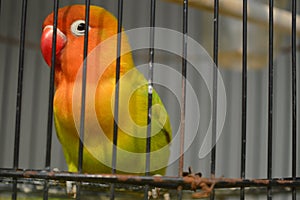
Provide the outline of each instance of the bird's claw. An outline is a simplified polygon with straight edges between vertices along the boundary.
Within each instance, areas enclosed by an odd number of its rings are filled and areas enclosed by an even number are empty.
[[[215,182],[210,185],[210,186],[205,182],[203,180],[201,177],[202,177],[202,175],[199,171],[199,173],[192,173],[192,170],[190,166],[189,168],[189,172],[185,174],[187,175],[185,176],[193,177],[194,179],[194,180],[191,184],[191,189],[195,191],[195,193],[192,194],[192,198],[205,198],[209,197],[211,193],[214,189],[215,184],[216,184]],[[196,191],[197,188],[200,187],[202,191],[200,192],[196,192]],[[213,176],[212,178],[214,178]]]

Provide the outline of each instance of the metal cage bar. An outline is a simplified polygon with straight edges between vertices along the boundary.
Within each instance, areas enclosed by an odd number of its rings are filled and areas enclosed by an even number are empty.
[[[117,149],[118,129],[118,122],[119,116],[118,118],[119,112],[119,91],[120,85],[119,81],[120,77],[120,72],[121,52],[121,45],[123,17],[123,0],[118,0],[118,14],[117,18],[118,22],[117,29],[117,50],[116,54],[117,58],[116,57],[116,62],[115,87],[115,95],[114,114],[113,135],[113,139],[112,160],[112,174],[116,174],[117,156]],[[110,199],[114,199],[115,197],[115,185],[111,183],[111,190]]]
[[[19,64],[18,73],[17,94],[16,110],[15,127],[15,132],[14,145],[13,164],[13,168],[16,170],[19,166],[20,141],[21,123],[22,100],[23,90],[24,59],[25,51],[25,35],[26,31],[27,11],[27,0],[23,0],[22,3],[21,25],[20,34],[19,55]],[[14,179],[13,184],[13,188],[12,199],[17,199],[17,179]]]
[[[78,143],[78,154],[77,169],[79,173],[82,173],[83,167],[83,152],[84,144],[85,126],[85,122],[86,102],[86,93],[87,73],[87,63],[88,45],[88,41],[89,31],[87,31],[89,26],[90,0],[86,0],[85,3],[85,27],[84,38],[83,59],[82,78],[81,99],[80,120],[80,125]],[[80,182],[78,182],[77,185],[76,199],[79,200],[81,195],[81,189]]]
[[[296,5],[296,0],[292,0],[292,31],[291,35],[292,57],[292,174],[293,180],[295,180],[297,173],[297,73],[296,66],[297,68],[296,55]],[[296,200],[296,188],[292,188],[292,200]]]
[[[182,29],[183,37],[182,45],[183,49],[182,54],[182,68],[181,75],[182,73],[181,94],[181,107],[180,136],[180,154],[179,163],[178,176],[182,176],[183,174],[184,160],[184,155],[183,153],[184,149],[184,145],[185,125],[185,119],[186,99],[186,86],[187,66],[187,59],[186,61],[187,55],[187,41],[188,21],[188,0],[183,0],[183,25]]]
[[[241,142],[241,173],[240,175],[242,179],[245,179],[246,169],[246,149],[247,129],[247,8],[248,4],[247,0],[243,0],[243,32],[242,43],[243,47],[242,62],[242,115]],[[240,193],[240,198],[241,200],[245,199],[245,191],[243,187],[242,186]]]
[[[182,66],[181,73],[182,77],[181,84],[181,101],[180,132],[180,153],[178,171],[178,177],[182,177],[183,175],[184,161],[184,148],[185,128],[186,108],[186,88],[187,68],[187,49],[188,45],[187,41],[188,23],[188,0],[183,0],[182,11],[183,15],[182,32],[183,36],[182,41]],[[178,189],[178,199],[182,200],[182,189],[180,186]]]
[[[211,156],[211,176],[215,176],[216,164],[216,142],[217,120],[217,87],[218,83],[217,79],[218,73],[216,68],[218,68],[218,58],[219,48],[218,50],[219,44],[219,0],[214,0],[214,21],[213,19],[214,25],[213,29],[214,34],[213,39],[213,60],[215,64],[215,66],[213,70],[213,100],[212,105],[213,103],[212,114],[212,145],[215,145],[212,147]],[[215,199],[215,195],[214,190],[211,194],[210,199],[213,200]]]
[[[77,169],[80,174],[82,172],[83,164],[83,154],[85,127],[85,121],[86,101],[86,93],[87,73],[87,62],[88,44],[88,39],[89,31],[85,31],[84,36],[84,42],[83,59],[82,78],[82,83],[81,100],[80,119],[80,128],[79,132],[80,138],[79,136],[78,156],[78,160]],[[89,26],[89,22],[90,4],[90,0],[86,0],[85,3],[85,28],[86,30]]]
[[[145,175],[150,175],[150,162],[151,142],[151,131],[152,111],[152,99],[153,83],[154,63],[154,51],[155,31],[155,18],[156,4],[156,0],[150,0],[150,39],[149,44],[150,42],[149,55],[148,76],[148,96],[147,117],[147,131],[146,148],[146,152]]]
[[[272,178],[272,174],[273,148],[273,41],[274,41],[273,37],[274,33],[273,22],[274,21],[273,16],[273,10],[274,4],[273,0],[269,0],[269,60],[268,89],[268,145],[267,172],[267,178],[270,179]],[[268,200],[272,200],[272,189],[268,186],[267,195]]]
[[[55,59],[56,49],[57,29],[58,14],[59,0],[55,0],[53,6],[53,13],[54,11],[53,20],[53,31],[52,46],[51,65],[49,83],[49,89],[48,110],[47,128],[46,147],[46,151],[45,168],[46,170],[50,170],[51,162],[51,150],[52,146],[53,118],[53,107],[54,91],[55,85],[54,87],[55,75],[55,67],[56,57]],[[48,189],[49,189],[47,180],[45,180],[44,184],[44,188],[43,197],[45,200],[48,199]]]
[[[50,168],[51,162],[51,147],[52,143],[53,117],[53,107],[54,91],[55,85],[54,87],[55,75],[55,67],[56,57],[55,59],[56,49],[57,30],[58,10],[59,4],[59,0],[55,0],[54,2],[53,11],[54,15],[53,16],[53,34],[52,43],[53,45],[51,59],[51,64],[49,86],[48,112],[47,131],[46,151],[45,168]]]
[[[143,176],[135,175],[113,174],[84,174],[64,172],[59,172],[49,171],[51,172],[36,170],[20,170],[6,169],[0,168],[0,177],[16,178],[21,179],[37,179],[52,180],[63,181],[67,180],[74,181],[79,181],[93,183],[122,183],[132,185],[137,185],[142,186],[147,185],[155,187],[160,187],[164,188],[175,189],[180,186],[185,190],[190,190],[192,185],[197,189],[201,189],[201,184],[205,183],[209,185],[215,183],[215,188],[224,188],[247,187],[300,187],[300,177],[296,177],[294,181],[292,177],[286,177],[266,179],[251,179],[229,178],[204,178],[197,176],[187,176],[183,177],[171,176]]]
[[[150,47],[149,50],[148,81],[148,94],[147,117],[146,146],[145,152],[146,152],[145,173],[146,177],[150,175],[150,162],[151,142],[151,134],[152,126],[151,128],[152,116],[152,111],[153,83],[154,63],[154,55],[155,49],[154,51],[155,33],[155,20],[156,4],[156,0],[150,0],[150,34],[149,43]],[[148,193],[149,187],[147,184],[145,187],[144,195],[144,199],[147,200],[148,198]]]
[[[117,50],[116,54],[117,58],[116,61],[116,65],[115,84],[116,82],[115,95],[114,114],[114,120],[113,145],[113,149],[112,168],[112,174],[116,173],[117,150],[116,145],[117,147],[118,127],[118,120],[119,100],[119,84],[120,75],[121,49],[121,37],[123,18],[123,0],[118,0],[118,14],[117,18],[118,22],[117,33],[118,34],[117,39]]]

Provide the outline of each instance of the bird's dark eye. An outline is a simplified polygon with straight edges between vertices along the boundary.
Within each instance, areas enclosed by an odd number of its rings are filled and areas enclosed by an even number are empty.
[[[80,23],[79,25],[78,23],[77,30],[80,31],[85,31],[85,24],[84,23]]]
[[[71,26],[71,29],[72,33],[76,36],[81,36],[85,34],[86,26],[85,21],[83,20],[76,20],[78,21],[74,21]]]

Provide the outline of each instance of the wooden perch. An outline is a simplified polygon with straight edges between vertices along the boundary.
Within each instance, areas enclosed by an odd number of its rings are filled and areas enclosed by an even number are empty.
[[[268,27],[269,21],[269,6],[265,4],[251,1],[248,4],[248,21],[254,23],[262,25]],[[292,13],[285,10],[274,7],[273,13],[274,21],[274,28],[278,31],[288,34],[292,33],[291,32],[292,22]],[[223,15],[234,17],[242,20],[243,12],[242,13],[243,2],[240,0],[219,0],[219,13]],[[189,6],[197,8],[202,10],[206,10],[212,12],[214,11],[214,0],[189,0]],[[296,19],[296,29],[297,35],[300,35],[300,18],[297,14]],[[182,4],[182,0],[166,0],[178,3]]]

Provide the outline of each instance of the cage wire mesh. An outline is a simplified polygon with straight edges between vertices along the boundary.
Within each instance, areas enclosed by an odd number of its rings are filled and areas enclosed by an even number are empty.
[[[239,0],[189,1],[172,0],[88,1],[46,1],[30,0],[16,1],[2,0],[0,4],[1,11],[0,48],[1,64],[0,71],[0,125],[1,129],[0,152],[0,199],[67,199],[66,188],[68,184],[75,184],[77,199],[183,199],[199,198],[222,199],[299,199],[299,158],[298,149],[299,103],[298,96],[299,92],[298,47],[297,37],[300,29],[298,17],[299,5],[296,0],[269,1],[257,0]],[[40,39],[44,18],[56,9],[71,4],[89,4],[101,6],[115,15],[118,21],[118,30],[132,30],[143,27],[156,27],[147,29],[146,40],[147,48],[137,48],[131,52],[136,66],[154,86],[162,100],[170,117],[174,138],[181,135],[181,139],[171,145],[171,156],[166,175],[160,176],[151,176],[147,171],[142,175],[104,174],[70,173],[65,162],[61,146],[56,136],[52,118],[51,96],[55,88],[49,78],[53,72],[44,61],[40,52]],[[195,58],[196,52],[190,51],[193,40],[202,47],[200,56]],[[161,40],[157,30],[167,30],[167,37]],[[133,45],[140,39],[129,35],[129,43]],[[153,48],[157,41],[164,44],[164,49]],[[169,51],[174,45],[180,49],[179,54]],[[195,60],[198,65],[205,66],[201,72],[193,65]],[[210,151],[200,151],[203,145],[208,145]],[[224,84],[225,97],[219,92],[223,89],[220,83]],[[184,154],[180,154],[180,147],[184,148]],[[224,124],[219,125],[224,116]],[[162,71],[167,68],[175,70]],[[149,65],[153,66],[149,73]]]

